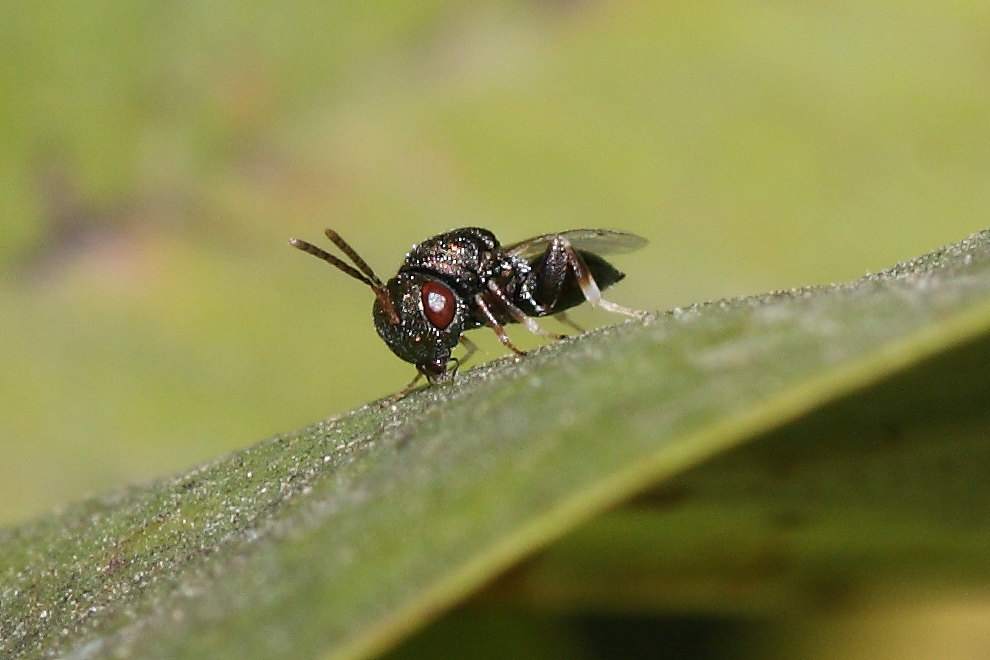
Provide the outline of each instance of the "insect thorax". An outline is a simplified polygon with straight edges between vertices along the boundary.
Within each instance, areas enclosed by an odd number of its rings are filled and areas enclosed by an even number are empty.
[[[493,233],[480,228],[470,227],[455,230],[432,237],[415,246],[406,256],[400,271],[409,271],[430,273],[444,280],[460,295],[468,297],[482,286],[499,249],[499,244]]]

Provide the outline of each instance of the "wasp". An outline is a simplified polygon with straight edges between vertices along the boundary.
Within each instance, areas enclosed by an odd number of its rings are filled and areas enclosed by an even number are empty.
[[[603,299],[601,291],[620,281],[625,276],[599,255],[641,248],[647,240],[631,233],[602,229],[575,229],[533,237],[510,245],[501,245],[491,230],[477,227],[465,227],[438,234],[412,247],[394,277],[383,283],[366,262],[338,233],[328,228],[324,234],[353,263],[349,263],[304,240],[290,239],[291,245],[323,260],[370,287],[375,295],[373,318],[376,331],[396,356],[416,366],[417,376],[399,396],[411,390],[422,375],[432,384],[451,381],[460,361],[451,354],[459,342],[466,346],[468,358],[477,348],[462,333],[484,326],[491,328],[505,347],[518,354],[524,353],[511,342],[503,326],[518,322],[537,335],[560,340],[566,336],[543,329],[533,318],[557,314],[568,323],[562,312],[585,302],[608,311],[643,318],[647,314]]]

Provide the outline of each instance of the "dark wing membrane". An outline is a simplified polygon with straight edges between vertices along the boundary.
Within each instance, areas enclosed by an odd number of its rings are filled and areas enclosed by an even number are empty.
[[[604,229],[574,229],[561,232],[546,234],[530,238],[504,247],[507,252],[521,256],[525,259],[532,258],[543,252],[548,244],[555,238],[559,236],[564,237],[577,249],[600,254],[627,252],[641,248],[647,244],[647,239],[631,233]]]

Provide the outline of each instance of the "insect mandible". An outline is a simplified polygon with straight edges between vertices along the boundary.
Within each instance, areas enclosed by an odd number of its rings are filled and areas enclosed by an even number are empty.
[[[459,341],[467,347],[465,359],[477,348],[462,333],[485,325],[491,328],[504,346],[518,354],[524,353],[512,343],[503,326],[519,322],[533,333],[558,340],[566,336],[543,329],[533,318],[557,314],[585,302],[609,311],[635,317],[646,317],[646,313],[605,300],[600,293],[625,276],[599,255],[641,248],[647,240],[631,233],[602,229],[576,229],[534,237],[503,247],[492,232],[478,227],[464,227],[441,233],[412,247],[395,276],[385,283],[338,233],[328,228],[325,235],[351,260],[352,265],[312,244],[293,237],[289,244],[327,262],[370,287],[375,295],[373,315],[376,330],[395,355],[417,367],[417,377],[399,395],[409,392],[422,375],[432,384],[450,381],[460,361],[451,354]]]

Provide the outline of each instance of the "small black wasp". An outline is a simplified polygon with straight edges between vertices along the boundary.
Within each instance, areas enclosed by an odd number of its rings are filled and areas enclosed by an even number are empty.
[[[410,249],[396,275],[384,284],[362,258],[336,231],[326,229],[326,236],[349,258],[354,266],[305,241],[290,238],[291,245],[321,259],[371,287],[376,297],[373,309],[374,324],[379,335],[398,357],[417,366],[417,376],[401,394],[407,393],[422,375],[431,383],[450,381],[459,361],[450,354],[458,342],[465,344],[469,356],[477,348],[461,333],[483,326],[491,327],[505,346],[520,355],[502,326],[518,321],[537,334],[559,340],[565,336],[542,329],[532,318],[561,313],[585,301],[609,311],[641,318],[647,314],[605,300],[600,292],[625,277],[597,253],[628,251],[644,246],[647,240],[634,234],[602,229],[576,229],[534,237],[502,247],[492,232],[479,227],[466,227],[433,236]]]

